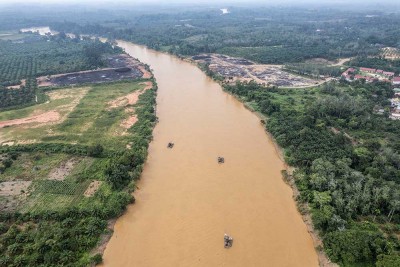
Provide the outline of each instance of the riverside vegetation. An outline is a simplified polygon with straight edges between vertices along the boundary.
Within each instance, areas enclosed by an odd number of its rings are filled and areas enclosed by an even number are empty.
[[[225,90],[237,96],[257,111],[267,116],[266,128],[274,137],[276,141],[284,150],[285,161],[296,169],[292,176],[300,192],[297,200],[301,203],[309,203],[311,215],[315,228],[319,230],[323,240],[324,248],[331,260],[344,266],[398,266],[400,262],[399,222],[400,196],[400,121],[388,119],[387,114],[379,115],[373,111],[376,106],[388,107],[388,99],[393,93],[388,83],[366,84],[359,82],[350,85],[345,83],[331,83],[311,89],[287,89],[267,88],[251,82],[224,86]]]

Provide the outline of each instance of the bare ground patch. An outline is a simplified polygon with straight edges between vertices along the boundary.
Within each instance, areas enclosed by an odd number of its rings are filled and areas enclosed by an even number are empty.
[[[141,64],[138,68],[143,74],[142,78],[146,79],[150,79],[152,76],[152,74],[143,66]]]
[[[30,187],[33,181],[26,181],[18,180],[16,181],[8,181],[0,183],[0,211],[14,211],[23,200],[28,196]]]
[[[32,181],[9,181],[5,182],[1,182],[0,185],[0,196],[6,197],[13,196],[17,196],[23,194],[27,192],[30,185],[31,185]]]
[[[48,176],[48,180],[52,180],[63,181],[71,172],[76,165],[77,164],[79,163],[79,159],[77,158],[71,158],[66,161],[61,163],[58,167],[55,168],[50,172]]]
[[[21,80],[21,84],[19,85],[8,86],[7,88],[10,89],[20,89],[21,87],[26,85],[26,79],[22,79],[24,80]]]
[[[236,58],[217,54],[200,54],[202,55],[193,56],[191,59],[198,63],[208,63],[211,70],[217,74],[224,77],[226,82],[231,83],[238,81],[249,81],[253,80],[260,84],[272,85],[284,87],[309,87],[320,83],[319,81],[292,74],[283,70],[281,65],[269,65],[257,64],[248,60],[240,58]]]
[[[143,82],[145,83],[141,83],[146,85],[146,87],[140,90],[137,90],[131,93],[124,96],[119,97],[116,99],[109,102],[108,103],[108,108],[111,109],[120,107],[124,107],[130,105],[134,105],[138,100],[140,95],[146,91],[147,90],[152,88],[152,82]]]
[[[42,114],[24,118],[20,119],[11,120],[5,121],[0,122],[0,128],[9,127],[9,126],[25,124],[32,123],[43,123],[54,122],[60,120],[61,116],[60,116],[59,112],[52,110],[54,111],[49,111]]]
[[[100,187],[102,183],[102,181],[94,180],[96,181],[92,181],[89,185],[85,192],[84,191],[84,196],[87,197],[92,197],[97,191]]]
[[[127,134],[127,130],[133,126],[138,120],[138,119],[135,113],[135,109],[131,106],[135,104],[138,100],[140,95],[144,93],[146,91],[152,88],[153,84],[149,80],[148,82],[140,83],[145,85],[146,86],[142,89],[136,91],[124,96],[118,98],[109,102],[108,105],[108,109],[111,109],[119,107],[125,107],[125,112],[128,116],[128,118],[127,118],[120,123],[120,128],[124,129],[122,130],[124,131],[117,131],[116,130],[115,135],[119,136]]]
[[[120,125],[122,128],[127,129],[131,128],[138,120],[136,115],[133,115],[128,118],[122,121]]]
[[[35,109],[26,117],[17,119],[0,121],[0,128],[12,127],[8,134],[0,133],[0,143],[10,145],[12,141],[14,143],[12,144],[35,143],[37,139],[31,138],[28,141],[21,137],[17,138],[18,134],[23,130],[37,128],[49,125],[55,125],[63,122],[71,111],[78,105],[82,98],[86,95],[90,88],[88,87],[82,87],[84,88],[65,89],[57,90],[46,93],[48,95],[50,100],[46,103],[35,106]],[[49,103],[66,98],[66,104],[57,106],[52,109],[48,107]],[[43,135],[52,135],[52,129],[47,129]]]

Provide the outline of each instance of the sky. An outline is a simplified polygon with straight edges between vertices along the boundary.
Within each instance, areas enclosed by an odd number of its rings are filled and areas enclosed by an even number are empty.
[[[205,4],[209,6],[218,7],[222,8],[232,6],[243,6],[255,4],[257,5],[268,6],[270,5],[275,6],[305,6],[309,5],[314,7],[317,6],[322,6],[326,5],[343,7],[348,6],[360,6],[364,8],[383,9],[385,10],[385,7],[391,7],[387,9],[392,11],[400,10],[400,0],[322,0],[246,0],[0,0],[0,5],[17,4],[66,4],[93,5],[99,7],[111,6],[118,7],[122,5],[137,6],[142,6],[160,4],[164,6],[181,4],[197,6]]]
[[[61,4],[70,3],[82,3],[80,4],[89,3],[97,3],[101,2],[118,3],[140,4],[151,3],[161,3],[163,4],[170,3],[201,4],[199,3],[216,4],[236,4],[240,3],[242,4],[251,2],[256,3],[264,4],[275,3],[292,3],[296,4],[307,3],[313,3],[317,4],[328,3],[332,4],[336,3],[340,4],[352,2],[353,3],[357,2],[366,4],[383,3],[381,2],[397,4],[399,0],[354,0],[350,1],[346,0],[282,0],[278,1],[268,0],[165,0],[113,0],[115,1],[107,0],[0,0],[0,3],[63,3]]]

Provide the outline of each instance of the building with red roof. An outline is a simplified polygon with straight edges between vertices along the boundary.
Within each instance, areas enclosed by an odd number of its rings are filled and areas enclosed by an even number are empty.
[[[361,75],[355,75],[354,78],[354,80],[365,79],[367,79],[365,76]]]
[[[383,72],[383,75],[390,77],[394,76],[396,74],[393,72]]]
[[[376,71],[376,69],[368,68],[364,68],[362,67],[361,66],[360,71],[371,73],[375,73]]]
[[[393,84],[396,85],[400,85],[400,77],[394,77],[392,81]]]

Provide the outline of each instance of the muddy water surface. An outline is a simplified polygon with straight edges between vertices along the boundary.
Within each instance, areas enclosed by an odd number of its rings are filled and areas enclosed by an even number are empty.
[[[160,121],[154,130],[154,141],[150,144],[149,157],[139,184],[140,189],[135,192],[136,204],[129,206],[128,211],[116,222],[114,234],[106,248],[104,258],[104,266],[278,266],[318,266],[317,256],[310,237],[292,198],[292,190],[283,182],[280,172],[284,166],[257,117],[249,111],[236,99],[223,91],[219,85],[207,77],[195,66],[172,56],[160,53],[121,40],[119,44],[131,55],[150,65],[158,82],[157,113]],[[223,249],[223,233],[231,234],[235,240],[231,249]],[[225,164],[217,164],[217,156],[225,156]],[[166,149],[169,141],[176,143],[173,149]]]

